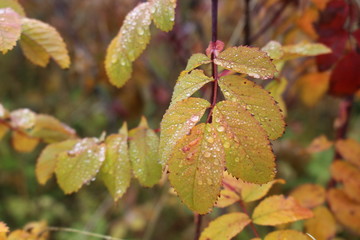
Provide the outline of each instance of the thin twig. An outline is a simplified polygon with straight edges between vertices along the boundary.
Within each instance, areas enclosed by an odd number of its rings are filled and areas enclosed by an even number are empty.
[[[198,214],[195,213],[194,216],[195,232],[194,240],[198,240],[200,237],[201,231],[202,219],[202,215]]]
[[[251,43],[251,38],[250,40],[251,32],[251,24],[250,7],[250,0],[245,0],[245,17],[244,34],[244,45],[248,45],[248,47]]]
[[[260,238],[260,236],[257,231],[255,227],[255,226],[251,220],[249,225],[253,232],[255,236],[255,237]],[[240,206],[241,206],[243,213],[244,213],[249,216],[250,216],[243,201],[241,200],[238,201]]]

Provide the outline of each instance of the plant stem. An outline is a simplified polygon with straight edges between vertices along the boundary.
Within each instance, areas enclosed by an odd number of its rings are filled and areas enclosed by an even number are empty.
[[[249,225],[253,232],[255,237],[260,238],[260,236],[257,231],[255,227],[255,226],[251,220]],[[250,216],[243,201],[241,200],[238,201],[240,206],[241,206],[243,213],[244,213],[250,217]]]
[[[76,229],[69,228],[57,227],[49,227],[45,229],[47,230],[45,231],[54,231],[69,232],[76,233],[89,236],[95,237],[107,240],[123,240],[125,239],[115,238],[110,236],[99,234],[94,233],[80,230]],[[41,235],[43,232],[39,235],[41,236]]]
[[[198,240],[200,237],[201,231],[202,219],[202,215],[198,214],[195,213],[194,216],[195,229],[195,233],[194,240]]]
[[[250,9],[250,0],[245,0],[245,17],[244,34],[244,45],[248,45],[248,47],[251,43],[250,37],[251,35],[251,26]]]

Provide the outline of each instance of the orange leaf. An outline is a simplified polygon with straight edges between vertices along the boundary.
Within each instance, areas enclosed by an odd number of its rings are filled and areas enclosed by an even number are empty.
[[[348,197],[343,190],[337,189],[332,189],[327,192],[327,197],[330,207],[336,218],[343,225],[359,235],[360,235],[360,205]]]
[[[4,123],[3,125],[0,121],[0,140],[5,136],[9,129]]]
[[[328,138],[324,135],[322,135],[314,139],[313,140],[310,145],[306,149],[308,153],[315,153],[324,151],[332,147],[333,143],[333,142],[328,140]]]
[[[240,200],[241,199],[240,196],[233,191],[226,189],[222,189],[220,193],[220,196],[216,203],[216,207],[223,208],[228,206]]]
[[[351,139],[347,139],[343,140],[339,140],[337,141],[335,146],[337,151],[339,152],[344,159],[352,163],[360,168],[360,143],[355,140]]]
[[[4,222],[0,222],[0,233],[5,233],[9,232],[9,228],[7,226]]]
[[[302,206],[308,208],[312,208],[316,207],[320,205],[325,202],[326,194],[325,190],[322,186],[315,184],[303,184],[296,188],[290,195],[296,199],[299,203]]]
[[[313,210],[314,214],[314,218],[309,219],[305,221],[305,225],[306,231],[307,232],[313,236],[316,240],[324,240],[333,239],[336,233],[336,222],[334,217],[327,207],[323,206],[318,206]]]
[[[259,225],[264,225],[273,226],[305,219],[313,217],[313,213],[308,209],[303,207],[292,197],[285,198],[283,195],[277,195],[275,196],[269,197],[262,201],[255,209],[252,216],[253,222]]]
[[[280,231],[275,231],[270,233],[266,236],[264,240],[303,240],[309,240],[309,238],[304,234],[295,230],[278,230]]]
[[[319,16],[319,15],[318,11],[314,8],[307,8],[304,12],[302,16],[298,19],[297,24],[310,38],[315,39],[317,38],[317,34],[315,29],[313,23],[318,20]]]
[[[29,152],[33,151],[36,146],[38,145],[40,139],[27,136],[26,134],[21,132],[21,133],[17,131],[13,131],[12,134],[12,144],[15,150],[19,152]]]

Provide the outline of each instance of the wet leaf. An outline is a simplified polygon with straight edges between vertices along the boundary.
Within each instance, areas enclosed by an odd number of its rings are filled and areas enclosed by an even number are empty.
[[[285,118],[287,114],[287,110],[285,102],[283,96],[284,93],[288,84],[288,82],[285,77],[280,79],[276,79],[270,82],[265,88],[270,94],[278,104],[279,108],[281,109],[282,113],[282,114]]]
[[[294,230],[278,230],[280,231],[275,231],[270,233],[266,236],[264,240],[303,240],[309,240],[310,238],[304,234],[298,231]]]
[[[344,140],[338,140],[336,143],[336,149],[341,155],[344,159],[360,168],[360,143],[353,139],[346,139]]]
[[[38,182],[43,185],[50,179],[53,174],[55,170],[56,165],[58,156],[60,153],[70,151],[79,140],[71,139],[73,140],[69,140],[57,143],[53,143],[46,146],[42,151],[40,155],[37,160],[36,169],[35,171]]]
[[[333,239],[336,233],[336,228],[337,228],[335,219],[334,217],[327,207],[323,206],[318,206],[313,210],[314,216],[314,217],[305,221],[305,226],[306,232],[310,234],[317,240],[324,240]]]
[[[189,135],[185,135],[176,145],[173,149],[169,163],[169,180],[182,201],[193,211],[200,214],[206,214],[211,210],[217,199],[219,194],[221,185],[222,173],[224,166],[224,151],[218,136],[217,132],[211,124],[206,124],[202,123],[194,127],[191,131]]]
[[[309,208],[313,208],[318,206],[324,203],[326,196],[325,188],[320,185],[314,184],[302,184],[293,190],[290,195],[295,198],[302,207]]]
[[[275,41],[271,41],[267,43],[261,50],[267,53],[270,58],[273,59],[278,60],[282,58],[284,54],[283,49],[282,51],[282,46],[279,42]]]
[[[229,240],[241,232],[251,221],[246,214],[237,212],[238,213],[231,213],[223,215],[210,222],[209,226],[201,233],[200,240]]]
[[[351,199],[360,203],[360,169],[356,167],[350,163],[338,160],[338,161],[333,162],[330,169],[331,170],[331,174],[334,180],[343,184],[343,189],[344,191]]]
[[[21,39],[20,44],[26,57],[35,64],[43,67],[47,65],[49,57],[53,58],[58,65],[62,68],[68,68],[70,64],[70,58],[64,42],[62,38],[55,28],[43,22],[34,19],[22,18],[22,28]]]
[[[238,194],[231,190],[227,189],[222,189],[220,193],[220,197],[218,199],[216,203],[216,207],[223,208],[231,205],[236,202],[240,200],[241,198]]]
[[[211,63],[211,59],[207,56],[205,54],[197,53],[198,54],[193,54],[189,59],[186,67],[185,72],[187,72],[191,71],[200,66],[206,64]]]
[[[239,76],[235,75],[228,75],[230,76],[221,77],[219,80],[219,85],[224,94],[225,98],[230,101],[237,102],[249,112],[251,113],[272,140],[279,138],[284,133],[285,129],[285,124],[283,115],[279,107],[276,103],[272,96],[265,90],[258,85],[253,82]]]
[[[68,194],[78,191],[83,185],[89,182],[94,179],[105,159],[105,145],[98,142],[98,139],[94,138],[84,138],[76,144],[70,151],[62,152],[58,154],[58,160],[56,165],[55,172],[57,179],[59,185],[64,192]]]
[[[278,195],[269,197],[264,200],[255,208],[252,216],[253,222],[259,225],[274,226],[286,223],[288,223],[313,217],[313,213],[308,209],[303,207],[292,197],[288,197],[286,198],[282,195]]]
[[[36,114],[30,110],[28,109],[19,109],[14,111],[13,111],[10,113],[11,125],[13,128],[25,129],[24,130],[32,128],[35,124],[36,120]]]
[[[32,152],[38,144],[40,139],[31,137],[24,133],[23,132],[13,131],[11,141],[13,146],[16,151],[21,152],[27,153],[28,152]]]
[[[218,132],[225,150],[226,158],[226,166],[229,173],[236,177],[248,182],[263,184],[273,180],[275,173],[275,158],[273,153],[266,133],[256,119],[242,106],[237,103],[229,101],[221,101],[215,107],[213,113],[213,122]]]
[[[266,53],[259,50],[260,49],[243,46],[235,47],[229,48],[219,54],[217,58],[213,61],[217,64],[225,68],[226,69],[235,71],[240,73],[244,73],[252,77],[257,78],[261,78],[265,79],[272,78],[276,72],[276,68],[275,67]]]
[[[326,45],[318,43],[312,43],[302,42],[297,44],[284,46],[282,48],[284,52],[284,59],[291,59],[299,57],[312,56],[316,56],[318,55],[331,53],[331,49],[326,46]]]
[[[17,41],[20,37],[21,31],[21,19],[19,15],[13,9],[9,8],[0,8],[0,20],[1,18],[0,25],[0,51],[5,54],[8,50],[10,50],[15,46]]]
[[[155,24],[160,30],[167,32],[171,30],[173,28],[175,19],[175,14],[176,0],[150,0],[152,17]]]
[[[199,122],[205,111],[210,106],[209,102],[203,99],[197,98],[189,98],[173,105],[168,109],[163,117],[160,127],[161,127],[160,141],[159,150],[160,155],[160,159],[161,164],[165,164],[169,160],[170,154],[176,143],[194,127],[197,122]]]
[[[116,201],[121,198],[126,191],[130,184],[131,176],[131,169],[129,157],[128,153],[127,136],[127,128],[125,123],[120,134],[111,135],[107,137],[105,142],[106,146],[106,156],[105,161],[100,171],[101,177],[103,180],[114,200]]]
[[[324,151],[328,149],[333,146],[333,142],[328,140],[328,139],[325,135],[321,135],[321,136],[315,138],[306,149],[308,153],[316,153]]]
[[[155,132],[147,127],[146,119],[143,117],[142,121],[138,127],[131,130],[129,133],[130,142],[129,153],[130,158],[134,174],[135,177],[139,180],[140,184],[147,187],[151,187],[156,184],[160,180],[162,172],[162,168],[159,162],[159,155],[158,151],[159,143],[159,139]]]
[[[35,123],[33,128],[29,131],[29,135],[35,137],[43,139],[46,142],[50,143],[63,141],[70,138],[75,138],[76,134],[75,130],[66,125],[55,118],[51,116],[43,114],[37,114],[36,117]]]
[[[215,80],[211,77],[207,77],[202,70],[194,70],[189,73],[185,73],[180,75],[174,88],[174,90],[171,102],[170,107],[174,104],[184,99],[188,98],[208,82],[214,81]]]
[[[343,225],[354,232],[359,235],[360,233],[360,204],[350,199],[345,193],[345,192],[339,189],[332,189],[327,192],[327,197],[329,205],[337,220]]]
[[[132,62],[139,57],[146,47],[150,40],[150,31],[149,27],[151,23],[150,3],[146,2],[138,5],[127,15],[117,36],[113,39],[108,48],[105,61],[106,72],[109,78],[111,83],[118,87],[122,87],[131,76],[132,68]]]
[[[0,3],[0,8],[10,8],[15,11],[15,12],[21,16],[25,16],[25,13],[23,8],[19,3],[17,0],[1,0]]]

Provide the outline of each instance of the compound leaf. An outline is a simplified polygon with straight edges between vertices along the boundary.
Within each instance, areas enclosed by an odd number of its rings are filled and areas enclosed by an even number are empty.
[[[285,198],[283,195],[276,195],[268,198],[259,203],[259,204],[254,210],[252,217],[254,223],[261,225],[274,226],[282,224],[296,221],[313,217],[313,213],[308,209],[303,207],[292,197]]]
[[[246,214],[237,212],[238,213],[231,213],[223,215],[210,222],[209,226],[203,231],[200,237],[200,240],[230,240],[244,229],[251,221]]]
[[[9,50],[10,50],[15,46],[17,41],[20,37],[21,31],[21,19],[18,13],[17,13],[11,8],[0,8],[0,20],[1,18],[0,25],[0,52],[1,50],[4,54],[5,53]]]
[[[273,140],[279,138],[283,133],[285,129],[285,124],[283,115],[281,112],[281,110],[269,92],[265,90],[258,85],[253,82],[239,76],[233,75],[222,77],[219,80],[219,85],[224,94],[225,98],[238,103],[251,113],[264,129],[267,133],[270,139]]]
[[[170,154],[172,150],[177,142],[179,140],[190,131],[201,118],[208,107],[210,107],[210,103],[204,99],[196,98],[189,98],[176,103],[168,109],[163,117],[162,121],[160,125],[161,129],[160,142],[159,148],[160,158],[161,164],[165,164],[169,160]]]
[[[173,27],[174,26],[175,14],[176,0],[152,0],[150,1],[151,5],[151,11],[153,20],[157,28],[161,30],[166,32],[170,31]]]
[[[267,79],[272,78],[277,71],[274,65],[269,57],[265,52],[261,51],[257,48],[242,46],[229,48],[219,54],[217,58],[213,61],[226,69],[235,71],[241,73],[243,73],[255,78],[260,78]]]
[[[75,144],[71,150],[64,152],[58,153],[58,160],[56,165],[55,172],[59,186],[63,189],[63,191],[67,194],[78,191],[83,185],[94,179],[105,159],[105,145],[99,142],[97,138],[85,138]]]
[[[266,133],[255,118],[242,106],[235,102],[227,101],[223,101],[216,104],[213,113],[213,122],[218,132],[225,150],[226,158],[226,164],[228,172],[234,176],[243,180],[243,181],[261,184],[267,183],[273,179],[275,175],[275,158],[273,153]]]
[[[169,180],[182,201],[192,210],[200,214],[206,214],[211,210],[219,194],[221,185],[222,173],[224,166],[224,150],[218,137],[218,133],[211,124],[207,124],[201,123],[193,128],[189,135],[185,135],[176,145],[173,149],[169,163]]]

